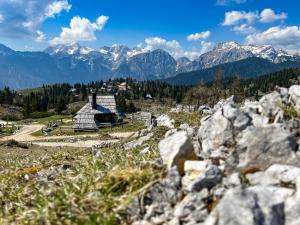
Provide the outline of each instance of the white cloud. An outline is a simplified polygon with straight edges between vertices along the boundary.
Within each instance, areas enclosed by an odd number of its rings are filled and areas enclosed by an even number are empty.
[[[145,39],[146,47],[147,50],[162,49],[163,49],[169,52],[170,54],[175,55],[180,51],[182,50],[182,48],[178,41],[174,40],[168,41],[162,38],[158,37],[151,37]]]
[[[211,50],[212,50],[213,44],[214,43],[210,42],[202,41],[201,43],[201,47],[200,54],[203,54]]]
[[[0,11],[2,15],[5,19],[5,23],[2,23],[0,27],[0,36],[5,37],[12,38],[20,38],[29,37],[34,38],[36,37],[36,33],[40,28],[42,23],[48,18],[57,15],[63,11],[69,11],[71,7],[67,0],[0,0]]]
[[[46,9],[45,16],[48,17],[54,17],[58,14],[65,10],[65,11],[69,12],[72,6],[73,5],[69,4],[67,0],[62,0],[60,1],[56,1],[48,5]]]
[[[240,22],[244,22],[248,24],[249,24],[255,21],[258,17],[258,13],[256,12],[235,11],[230,11],[225,13],[225,18],[222,24],[224,26],[230,26],[238,24]]]
[[[248,0],[217,0],[217,5],[219,5],[223,6],[227,5],[231,3],[241,4],[246,2]]]
[[[109,18],[110,17],[106,16],[102,15],[103,16],[98,17],[96,21],[92,23],[89,19],[82,17],[84,18],[82,18],[78,16],[73,17],[70,22],[70,27],[63,27],[59,37],[56,37],[50,41],[51,46],[52,45],[63,44],[69,44],[80,41],[92,41],[96,40],[95,32],[97,31],[101,31],[107,22]]]
[[[44,42],[46,40],[46,36],[42,31],[38,30],[36,33],[36,40],[35,38],[36,42]]]
[[[263,10],[260,14],[256,11],[255,12],[235,11],[226,12],[224,20],[222,24],[224,26],[232,26],[241,24],[242,21],[244,25],[245,24],[249,24],[248,25],[258,20],[259,22],[264,23],[268,23],[273,22],[279,20],[283,20],[287,18],[287,14],[283,12],[279,14],[276,14],[273,9],[268,8]]]
[[[251,44],[264,45],[264,44],[271,45],[277,48],[286,50],[287,51],[292,53],[299,52],[300,50],[300,27],[296,26],[285,27],[275,26],[277,27],[272,27],[262,32],[253,34],[246,37],[246,42],[247,44]]]
[[[210,37],[211,33],[210,31],[204,31],[202,32],[188,35],[187,38],[188,41],[194,41],[202,39],[208,39]]]
[[[162,49],[166,51],[170,54],[176,59],[177,59],[181,57],[186,57],[190,59],[195,59],[199,57],[202,54],[210,50],[212,46],[212,43],[203,41],[201,43],[201,48],[198,49],[186,50],[182,47],[178,41],[174,40],[169,40],[171,41],[158,37],[151,37],[145,39],[145,43],[146,45],[144,49],[146,50],[150,50],[151,51],[157,49]],[[141,46],[143,45],[138,45]]]
[[[269,23],[273,22],[277,20],[283,20],[287,19],[287,14],[283,12],[279,14],[276,14],[273,9],[268,8],[266,9],[264,9],[260,14],[260,22],[265,23]]]
[[[249,34],[256,32],[256,29],[250,25],[244,24],[243,24],[239,26],[235,26],[233,29],[234,32],[246,35]]]

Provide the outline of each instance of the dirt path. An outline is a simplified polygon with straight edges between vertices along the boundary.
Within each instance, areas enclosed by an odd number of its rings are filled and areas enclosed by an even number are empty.
[[[35,140],[34,139],[35,137],[31,135],[33,133],[37,131],[41,130],[44,125],[36,124],[34,125],[25,125],[16,133],[10,136],[4,137],[0,139],[1,141],[5,141],[13,139],[20,142],[29,141]]]
[[[84,141],[78,141],[73,143],[67,142],[30,142],[33,144],[45,147],[68,147],[85,148],[90,148],[94,145],[98,145],[105,142],[106,143],[116,143],[120,141],[121,140],[107,140],[103,141],[95,140],[88,140]]]
[[[56,147],[60,146],[62,147],[66,146],[73,147],[90,147],[96,144],[100,144],[104,141],[96,140],[92,140],[78,141],[73,143],[71,142],[66,141],[66,139],[74,139],[87,138],[89,137],[94,138],[100,135],[98,134],[73,135],[51,136],[46,136],[36,137],[31,135],[31,134],[40,130],[45,126],[40,124],[36,124],[34,125],[24,125],[16,134],[9,136],[1,138],[0,139],[1,141],[5,141],[13,139],[20,142],[30,142],[34,144],[36,144],[40,146],[51,146]],[[135,132],[117,132],[109,134],[112,138],[116,138],[120,139],[130,137]],[[109,140],[112,142],[119,141],[117,140]],[[53,142],[50,141],[53,140]]]

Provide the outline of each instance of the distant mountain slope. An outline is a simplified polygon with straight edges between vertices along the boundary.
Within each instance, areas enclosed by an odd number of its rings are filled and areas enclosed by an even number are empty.
[[[300,68],[300,60],[294,61],[287,61],[280,63],[273,63],[268,60],[260,58],[252,57],[253,58],[248,58],[241,60],[235,62],[227,63],[220,65],[207,69],[183,73],[179,74],[174,77],[169,78],[164,80],[168,83],[173,84],[190,85],[194,85],[203,82],[203,83],[208,82],[213,80],[213,78],[217,71],[222,71],[223,77],[227,77],[231,76],[238,75],[242,77],[255,77],[261,75],[275,72],[283,69],[290,68]]]
[[[172,57],[169,53],[161,49],[151,50],[143,48],[132,48],[122,45],[114,45],[110,47],[105,46],[97,49],[93,49],[76,44],[68,45],[59,45],[50,47],[42,52],[18,52],[0,44],[0,87],[8,86],[15,89],[30,88],[46,84],[66,82],[70,83],[85,82],[121,77],[128,77],[139,80],[146,80],[167,79],[172,81],[171,77],[181,73],[198,70],[203,70],[200,80],[206,81],[211,79],[214,73],[215,69],[209,70],[205,70],[222,64],[235,62],[239,60],[245,60],[256,56],[262,60],[239,62],[238,64],[226,65],[226,68],[219,66],[229,74],[237,73],[246,76],[257,75],[263,73],[276,71],[292,64],[298,65],[299,57],[291,55],[284,51],[275,49],[270,46],[241,45],[234,42],[218,43],[213,50],[203,54],[194,61],[184,57],[176,59]],[[190,74],[192,78],[183,78],[183,82],[192,83],[199,82],[197,72]],[[173,79],[181,84],[181,75]]]
[[[26,87],[33,87],[40,86],[45,83],[54,83],[59,81],[62,82],[67,81],[61,74],[60,70],[57,67],[52,57],[45,53],[41,52],[14,52],[10,54],[0,54],[0,87],[8,86],[17,89]]]

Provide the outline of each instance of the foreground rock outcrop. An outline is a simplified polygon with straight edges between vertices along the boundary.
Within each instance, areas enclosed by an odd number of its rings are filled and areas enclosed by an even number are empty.
[[[127,207],[128,223],[139,224],[173,224],[232,225],[293,225],[300,224],[300,157],[299,153],[300,135],[300,86],[295,85],[289,88],[278,88],[273,92],[264,96],[258,101],[251,101],[247,100],[241,104],[237,103],[234,96],[221,101],[212,108],[204,107],[206,115],[202,120],[197,132],[192,132],[188,125],[182,125],[178,131],[171,126],[165,137],[159,144],[161,158],[168,171],[166,177],[137,198]],[[196,150],[194,140],[198,141]]]

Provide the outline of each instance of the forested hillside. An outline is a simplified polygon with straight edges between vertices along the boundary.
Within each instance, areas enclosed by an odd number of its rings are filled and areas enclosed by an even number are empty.
[[[259,76],[265,74],[276,72],[284,69],[291,68],[300,68],[300,61],[291,61],[275,64],[268,60],[259,58],[248,58],[246,59],[230,63],[223,64],[212,68],[185,73],[179,74],[176,76],[171,78],[165,79],[166,82],[174,85],[178,84],[183,85],[196,85],[201,83],[203,84],[212,81],[217,71],[222,71],[224,77],[229,77],[238,75],[243,78],[247,78]]]

